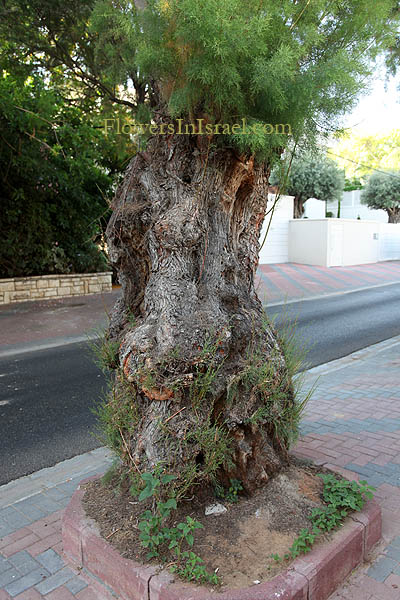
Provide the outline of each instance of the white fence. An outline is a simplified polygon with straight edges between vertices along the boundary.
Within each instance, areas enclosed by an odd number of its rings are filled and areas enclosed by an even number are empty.
[[[380,223],[379,240],[379,260],[396,260],[400,258],[400,224]]]
[[[376,221],[387,223],[388,217],[387,212],[383,210],[378,210],[372,209],[361,203],[361,190],[353,190],[355,191],[344,192],[341,202],[341,218],[346,219],[358,219],[358,216],[361,220]],[[338,205],[337,201],[333,202],[327,202],[326,207],[327,211],[333,212],[333,217],[337,217]],[[307,201],[305,205],[307,207]]]
[[[400,260],[400,224],[392,224],[369,221],[362,221],[350,219],[298,219],[289,221],[288,258],[290,262],[330,267],[331,266],[345,266],[372,263],[385,260]]]
[[[281,196],[276,205],[267,238],[263,246],[260,251],[259,260],[260,264],[284,263],[289,261],[288,250],[289,222],[293,215],[293,197],[289,196]],[[263,243],[270,218],[268,214],[264,222],[260,238],[260,243]],[[275,195],[269,193],[268,200],[267,211],[271,209],[275,200]]]

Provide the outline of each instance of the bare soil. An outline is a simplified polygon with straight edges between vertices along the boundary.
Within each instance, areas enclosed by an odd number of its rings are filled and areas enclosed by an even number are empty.
[[[204,528],[196,530],[193,550],[203,559],[208,570],[212,572],[217,569],[222,581],[222,589],[244,587],[269,580],[288,566],[286,562],[278,563],[272,558],[272,554],[285,555],[302,528],[310,526],[309,516],[314,507],[322,506],[322,481],[317,475],[322,469],[296,461],[250,498],[241,496],[236,504],[217,500],[211,488],[202,488],[191,498],[181,503],[173,514],[171,526],[184,520],[189,515],[203,524]],[[87,483],[83,504],[87,515],[96,521],[102,536],[125,557],[145,564],[147,550],[140,547],[138,524],[141,513],[151,506],[151,500],[146,503],[137,503],[124,484],[118,486],[118,478],[114,477],[106,486],[100,479]],[[223,504],[228,510],[224,514],[205,516],[205,507],[216,502]]]

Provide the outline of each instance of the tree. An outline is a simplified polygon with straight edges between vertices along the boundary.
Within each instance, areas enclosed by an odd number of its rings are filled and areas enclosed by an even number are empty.
[[[389,134],[379,136],[367,135],[369,136],[351,133],[341,137],[338,142],[331,150],[331,154],[340,166],[345,170],[350,189],[361,189],[363,184],[372,173],[376,170],[382,170],[383,171],[400,169],[400,130],[394,129]]]
[[[0,225],[2,233],[0,244],[0,277],[8,277],[75,272],[103,271],[108,268],[105,254],[98,249],[110,212],[108,199],[113,195],[114,176],[121,168],[122,161],[127,155],[126,148],[120,148],[116,136],[105,137],[101,130],[102,122],[98,107],[92,102],[87,112],[78,107],[65,104],[57,89],[50,89],[44,77],[3,74],[0,78],[0,189],[1,200]]]
[[[133,160],[113,203],[114,212],[108,227],[109,254],[120,273],[123,296],[113,312],[109,334],[119,351],[113,362],[118,374],[107,411],[114,446],[132,470],[146,471],[161,463],[182,482],[191,482],[213,476],[240,479],[248,493],[266,481],[286,462],[288,447],[295,434],[298,410],[282,345],[266,319],[253,285],[258,258],[258,240],[266,206],[270,169],[289,141],[274,125],[289,124],[294,138],[313,137],[351,105],[367,70],[371,48],[374,54],[386,35],[390,3],[348,2],[329,3],[247,2],[240,0],[168,0],[149,2],[144,12],[135,12],[125,3],[99,2],[95,17],[96,27],[111,59],[116,61],[122,34],[135,42],[131,61],[149,87],[155,128],[146,149]],[[241,135],[233,125],[245,119],[253,133]],[[172,134],[179,130],[178,117],[188,124],[188,135]],[[207,135],[199,135],[199,129],[208,125]]]
[[[118,44],[120,48],[114,48],[118,58],[113,64],[104,61],[107,57],[107,44],[97,52],[95,43],[99,37],[96,31],[89,30],[88,23],[93,10],[95,0],[32,0],[28,3],[23,0],[3,0],[0,6],[0,65],[14,75],[46,74],[66,102],[76,105],[84,106],[87,100],[107,100],[115,104],[135,109],[143,102],[145,88],[130,58],[135,49],[125,41],[125,49],[121,45],[121,40],[126,38],[123,30],[119,30],[119,37],[111,41],[113,45]],[[114,2],[114,6],[124,12],[130,2]],[[124,85],[123,92],[116,84],[116,80]]]
[[[371,4],[369,0],[308,1],[188,0],[101,0],[95,4],[90,31],[82,44],[75,40],[72,60],[62,57],[71,74],[103,94],[112,91],[130,83],[132,113],[138,122],[147,120],[147,148],[135,156],[116,195],[108,231],[109,253],[120,274],[123,295],[112,314],[105,354],[116,373],[111,395],[104,407],[103,418],[109,440],[131,474],[152,470],[157,466],[167,469],[181,495],[194,483],[215,478],[240,480],[248,493],[264,483],[287,462],[288,448],[295,435],[301,407],[294,397],[290,361],[272,326],[267,322],[253,283],[258,260],[259,235],[265,213],[270,170],[288,144],[289,132],[296,143],[305,136],[312,140],[335,127],[336,120],[352,105],[370,69],[369,60],[388,43],[392,26],[389,17],[393,2],[389,0]],[[48,35],[39,17],[40,44],[34,45],[35,61],[59,45],[52,35],[50,50],[40,45]]]
[[[338,167],[334,161],[321,155],[307,153],[297,157],[292,161],[288,175],[287,180],[283,185],[285,192],[294,197],[294,218],[301,218],[304,213],[304,203],[310,198],[314,198],[325,201],[332,201],[337,200],[339,203],[343,193],[344,183],[344,173]]]
[[[388,214],[388,223],[400,223],[400,171],[391,171],[387,173],[382,173],[378,172],[373,174],[368,180],[366,185],[361,194],[361,202],[369,207],[373,209],[380,209],[385,210]]]

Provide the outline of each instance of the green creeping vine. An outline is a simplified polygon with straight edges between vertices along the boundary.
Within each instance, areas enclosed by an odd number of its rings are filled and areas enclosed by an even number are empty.
[[[278,554],[272,554],[271,556],[276,562],[280,562],[284,559],[288,560],[295,558],[301,554],[309,552],[312,546],[321,533],[329,532],[338,527],[351,511],[360,511],[363,507],[366,500],[373,497],[372,491],[376,490],[365,481],[356,482],[343,479],[339,479],[332,474],[318,475],[324,482],[323,494],[323,498],[327,505],[327,508],[317,508],[313,509],[310,519],[312,524],[312,530],[306,529],[302,529],[289,550],[282,559]]]
[[[208,573],[201,558],[191,550],[194,543],[194,530],[204,527],[201,523],[187,516],[185,522],[180,522],[174,527],[169,527],[165,525],[173,510],[177,508],[176,498],[171,497],[163,503],[160,498],[160,486],[169,484],[175,479],[175,475],[161,474],[160,469],[156,469],[154,473],[142,473],[141,478],[146,485],[139,495],[139,502],[154,496],[155,500],[155,511],[147,510],[141,515],[139,525],[141,545],[149,550],[147,559],[156,558],[166,561],[165,555],[170,551],[173,556],[173,563],[170,567],[170,571],[176,573],[184,579],[201,583],[211,583],[216,585],[220,582],[218,576],[214,573]],[[190,550],[184,549],[185,544]]]

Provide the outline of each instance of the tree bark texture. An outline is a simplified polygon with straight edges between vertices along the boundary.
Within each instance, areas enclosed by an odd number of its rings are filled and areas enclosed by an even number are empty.
[[[295,196],[294,199],[294,213],[293,218],[296,219],[302,218],[304,213],[304,199],[300,196]]]
[[[273,328],[266,324],[263,309],[255,289],[254,278],[258,262],[259,236],[267,204],[269,168],[255,163],[252,158],[239,157],[233,150],[215,148],[205,136],[159,136],[150,139],[146,151],[135,156],[115,197],[112,216],[108,228],[108,246],[112,262],[118,269],[123,294],[113,311],[108,336],[119,343],[119,366],[115,381],[116,395],[126,388],[134,406],[131,426],[119,425],[122,456],[140,472],[151,470],[158,464],[166,465],[171,472],[178,474],[190,464],[200,472],[208,469],[213,459],[213,450],[222,438],[230,445],[231,460],[218,466],[219,477],[226,482],[233,478],[239,479],[249,493],[264,483],[287,461],[287,443],[274,426],[273,412],[278,420],[293,404],[292,386],[288,381],[284,358]],[[265,381],[260,383],[252,369],[260,358],[271,367],[265,370]],[[266,398],[270,403],[265,417]]]
[[[387,209],[388,215],[388,222],[396,224],[400,223],[400,207],[394,207],[396,208]]]

